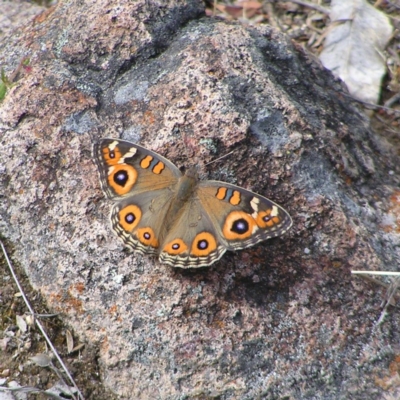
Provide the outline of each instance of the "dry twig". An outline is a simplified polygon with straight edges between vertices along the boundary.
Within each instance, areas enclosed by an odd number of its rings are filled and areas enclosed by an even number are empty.
[[[53,353],[67,376],[75,390],[77,391],[78,395],[78,399],[84,400],[84,398],[67,368],[58,353],[37,317],[26,296],[20,283],[19,282],[5,248],[1,240],[0,245],[8,265],[10,271],[15,282],[22,297],[38,328],[42,334]]]

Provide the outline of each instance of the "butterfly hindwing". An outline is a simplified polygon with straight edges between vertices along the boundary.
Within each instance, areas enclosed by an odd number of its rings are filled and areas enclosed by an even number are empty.
[[[164,263],[175,267],[188,268],[208,266],[220,259],[227,249],[225,242],[217,232],[207,210],[202,207],[202,205],[197,197],[191,197],[184,205],[181,212],[169,227],[164,240],[160,248],[160,261]]]
[[[159,255],[160,244],[165,236],[165,225],[161,222],[167,220],[167,214],[173,193],[169,188],[151,191],[146,191],[129,196],[117,202],[112,208],[110,216],[112,227],[115,232],[123,241],[130,248],[145,254]]]

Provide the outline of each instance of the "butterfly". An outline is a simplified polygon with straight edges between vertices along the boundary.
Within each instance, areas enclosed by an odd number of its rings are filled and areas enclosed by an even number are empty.
[[[101,187],[106,197],[114,201],[110,216],[112,228],[127,246],[140,253],[158,256],[160,262],[175,267],[188,268],[209,266],[221,258],[227,250],[233,251],[246,248],[264,240],[282,235],[289,230],[292,224],[291,216],[281,206],[266,198],[243,188],[225,182],[209,180],[199,180],[195,169],[190,168],[184,174],[169,160],[154,152],[131,142],[117,139],[105,138],[94,144],[93,153],[95,163],[98,169]]]

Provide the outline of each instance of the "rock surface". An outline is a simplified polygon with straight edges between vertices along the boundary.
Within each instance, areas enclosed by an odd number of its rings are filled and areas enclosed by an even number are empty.
[[[14,244],[14,258],[24,267],[34,287],[40,290],[54,310],[61,313],[82,339],[98,345],[104,383],[123,399],[223,398],[372,399],[398,395],[400,329],[398,314],[390,312],[378,326],[384,291],[349,274],[352,269],[395,270],[399,259],[399,160],[373,131],[339,82],[308,55],[270,27],[250,27],[203,17],[201,1],[135,2],[63,1],[5,40],[6,45],[0,52],[0,63],[10,75],[24,57],[31,59],[29,69],[19,74],[0,107],[0,234]],[[170,269],[152,258],[126,252],[109,227],[108,211],[112,203],[103,199],[91,153],[92,143],[100,137],[118,137],[139,142],[182,166],[198,165],[204,176],[245,186],[283,205],[293,216],[294,226],[288,235],[236,253],[227,253],[218,264],[197,270]],[[233,150],[233,154],[208,167],[210,161]]]

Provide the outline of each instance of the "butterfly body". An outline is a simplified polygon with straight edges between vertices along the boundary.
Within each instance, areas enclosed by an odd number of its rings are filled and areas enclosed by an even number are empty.
[[[94,157],[99,173],[102,188],[106,196],[116,202],[111,211],[111,221],[113,229],[126,245],[139,252],[158,256],[161,262],[176,267],[187,268],[209,266],[222,257],[226,250],[239,250],[253,245],[263,240],[281,235],[289,229],[292,223],[290,216],[282,207],[263,197],[240,187],[228,183],[216,181],[199,181],[196,169],[190,169],[183,175],[175,165],[160,155],[133,143],[116,139],[104,139],[94,145]]]

